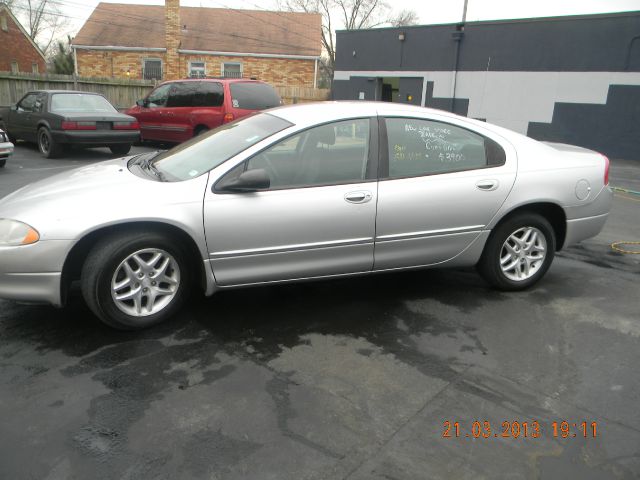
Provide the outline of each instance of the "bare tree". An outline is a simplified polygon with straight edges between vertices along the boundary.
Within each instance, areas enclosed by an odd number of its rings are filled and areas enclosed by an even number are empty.
[[[415,11],[411,10],[404,9],[399,12],[393,17],[390,20],[391,25],[395,27],[400,27],[404,26],[417,25],[419,21],[419,17]]]
[[[20,21],[30,37],[38,44],[43,52],[47,54],[55,39],[61,36],[61,34],[68,25],[68,18],[62,11],[59,3],[52,0],[6,0],[5,2],[14,14]]]
[[[390,6],[383,0],[277,0],[278,9],[290,11],[298,11],[310,13],[321,13],[323,21],[321,41],[326,57],[325,61],[321,62],[321,67],[332,80],[335,67],[335,29],[351,30],[371,28],[390,23]],[[413,11],[411,16],[405,13],[405,17],[415,21],[418,17]]]

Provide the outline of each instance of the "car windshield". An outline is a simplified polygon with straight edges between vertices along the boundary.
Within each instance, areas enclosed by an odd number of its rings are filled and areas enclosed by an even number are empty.
[[[270,114],[255,114],[231,123],[223,125],[203,135],[196,137],[161,154],[153,160],[153,166],[169,178],[179,180],[185,180],[196,177],[216,167],[241,152],[270,136],[292,125],[291,123]]]
[[[106,112],[113,113],[118,111],[101,95],[73,93],[52,94],[51,105],[51,111],[59,113],[64,112]]]
[[[235,82],[230,84],[231,95],[232,99],[232,106],[236,108],[254,110],[262,110],[279,106],[281,104],[281,100],[274,88],[268,84],[255,82]]]

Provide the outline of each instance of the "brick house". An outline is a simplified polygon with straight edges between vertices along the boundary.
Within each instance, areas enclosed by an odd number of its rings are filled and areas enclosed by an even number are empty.
[[[214,76],[255,78],[275,85],[316,87],[321,49],[321,16],[316,14],[193,7],[179,7],[179,0],[166,0],[164,6],[100,3],[95,9],[72,42],[76,73],[84,77],[111,77],[168,80],[190,77]]]
[[[14,73],[24,72],[33,73],[46,73],[46,60],[44,54],[27,33],[6,5],[0,3],[0,71],[10,71]]]

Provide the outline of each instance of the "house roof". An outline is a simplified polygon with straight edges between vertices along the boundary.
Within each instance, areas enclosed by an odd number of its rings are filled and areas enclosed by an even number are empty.
[[[311,56],[321,56],[321,15],[313,13],[282,12],[195,7],[180,7],[180,21],[182,28],[180,49],[187,50]],[[135,48],[165,48],[165,6],[106,3],[99,3],[72,42],[76,46],[111,46]]]
[[[40,48],[29,35],[27,32],[11,11],[7,6],[7,5],[0,2],[0,12],[6,12],[14,23],[18,27],[20,31],[28,40],[37,52],[42,58],[46,63],[46,58],[43,52]]]

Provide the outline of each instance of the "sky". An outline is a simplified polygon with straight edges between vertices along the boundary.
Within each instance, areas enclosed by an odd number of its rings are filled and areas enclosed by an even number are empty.
[[[467,21],[551,16],[640,10],[640,0],[468,0]],[[453,23],[461,20],[464,0],[386,0],[394,12],[404,9],[414,10],[418,15],[420,24]],[[58,7],[68,19],[68,25],[65,32],[73,36],[81,27],[100,0],[49,0]],[[276,9],[276,0],[181,0],[181,6],[196,6],[220,8]],[[115,3],[150,4],[162,5],[163,0],[106,0]]]

